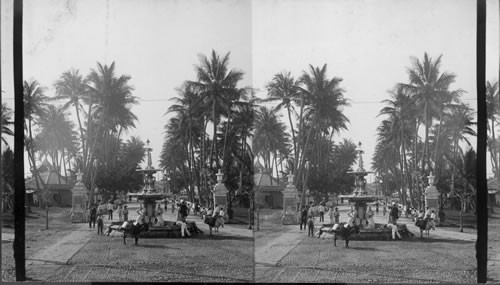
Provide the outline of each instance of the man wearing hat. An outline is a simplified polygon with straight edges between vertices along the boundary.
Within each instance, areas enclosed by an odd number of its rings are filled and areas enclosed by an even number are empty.
[[[396,222],[399,217],[399,211],[397,206],[395,202],[393,202],[390,211],[389,218],[391,223],[394,222]]]

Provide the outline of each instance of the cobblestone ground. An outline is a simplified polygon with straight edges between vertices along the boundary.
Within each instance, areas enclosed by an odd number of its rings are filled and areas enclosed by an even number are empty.
[[[297,226],[280,226],[277,219],[268,219],[261,222],[261,232],[256,233],[256,267],[255,278],[256,282],[332,282],[363,283],[367,282],[388,283],[475,283],[477,274],[474,241],[453,239],[446,239],[436,236],[424,239],[414,238],[401,241],[351,241],[348,249],[344,248],[344,242],[340,241],[335,248],[332,240],[309,238],[306,231],[300,232]],[[272,246],[280,239],[286,240],[291,235],[295,236],[301,241],[292,245],[284,252],[282,248]],[[283,255],[274,259],[270,258],[273,252]],[[281,236],[276,232],[279,227],[282,232]],[[266,248],[260,253],[259,248]]]
[[[125,246],[121,237],[94,236],[77,254],[70,259],[67,265],[60,266],[54,273],[47,277],[46,281],[133,281],[204,282],[237,282],[253,280],[253,244],[250,238],[226,237],[222,236],[179,239],[141,239],[138,246],[134,246],[131,239]],[[43,270],[43,266],[39,266],[37,270]]]
[[[161,281],[172,282],[252,282],[254,273],[254,258],[253,235],[246,225],[226,225],[217,235],[209,236],[208,228],[199,217],[189,215],[188,220],[193,220],[203,230],[204,234],[189,238],[172,238],[140,239],[138,247],[133,245],[133,239],[128,239],[125,246],[121,234],[114,234],[110,236],[96,235],[96,229],[89,229],[86,224],[69,224],[66,211],[59,214],[53,214],[50,228],[47,232],[39,230],[45,225],[40,224],[41,219],[30,221],[30,226],[27,232],[27,276],[29,280],[51,282],[64,281],[80,281],[84,282],[99,281],[124,281],[147,282]],[[15,274],[11,241],[2,241],[2,281],[15,281]],[[136,203],[130,203],[130,219],[135,219]],[[175,215],[169,212],[164,214],[164,219],[173,220]],[[9,229],[2,229],[2,233],[10,231]],[[71,238],[78,233],[78,238]],[[68,246],[76,250],[68,250]],[[110,222],[105,218],[105,223]]]
[[[488,222],[488,275],[487,282],[489,283],[500,284],[500,207],[494,207],[494,213],[490,214]]]

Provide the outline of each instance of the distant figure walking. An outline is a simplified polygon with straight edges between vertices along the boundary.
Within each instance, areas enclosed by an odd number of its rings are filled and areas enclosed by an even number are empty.
[[[312,216],[309,216],[308,223],[307,222],[308,226],[308,236],[314,236],[314,220]]]

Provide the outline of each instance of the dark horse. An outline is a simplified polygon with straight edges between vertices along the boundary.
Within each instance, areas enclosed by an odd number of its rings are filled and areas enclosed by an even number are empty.
[[[428,238],[430,229],[434,228],[434,222],[426,218],[427,219],[418,218],[414,225],[420,228],[421,238],[423,238],[423,231],[426,231]]]
[[[134,225],[133,223],[129,223],[126,227],[120,228],[123,230],[123,234],[124,244],[126,244],[126,238],[129,237],[133,237],[135,240],[135,245],[138,245],[138,241],[140,233],[142,232],[146,232],[149,230],[149,226],[145,223],[138,225]]]
[[[336,241],[339,236],[345,240],[345,247],[348,248],[349,246],[349,237],[353,234],[358,234],[360,231],[359,226],[355,225],[353,226],[349,226],[345,227],[346,223],[340,223],[338,228],[332,232],[334,232],[334,246],[336,246]]]

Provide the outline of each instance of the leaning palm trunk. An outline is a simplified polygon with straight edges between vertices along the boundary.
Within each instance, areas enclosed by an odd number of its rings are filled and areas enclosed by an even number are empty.
[[[288,105],[287,109],[290,126],[291,127],[292,137],[294,150],[294,154],[297,154],[297,145],[294,128],[293,125],[291,118],[291,115],[290,108]],[[294,164],[290,170],[292,174],[293,173],[295,172],[294,169],[297,166],[295,165]]]

